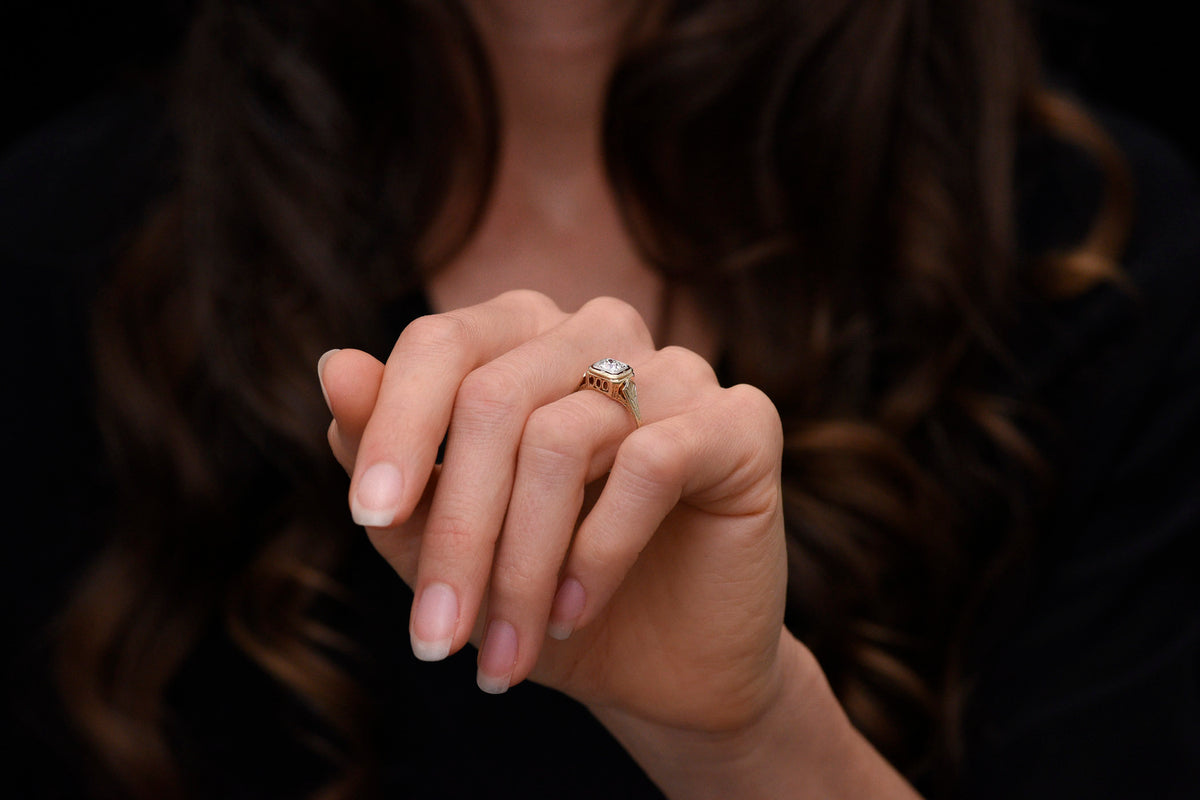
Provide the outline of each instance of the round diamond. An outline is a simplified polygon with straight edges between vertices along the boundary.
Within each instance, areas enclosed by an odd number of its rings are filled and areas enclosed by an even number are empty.
[[[610,358],[606,358],[593,364],[593,369],[612,375],[617,375],[631,369],[628,365],[618,360]]]

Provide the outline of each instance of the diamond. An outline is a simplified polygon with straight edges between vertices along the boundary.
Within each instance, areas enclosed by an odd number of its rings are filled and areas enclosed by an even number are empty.
[[[595,362],[592,366],[593,369],[611,375],[618,375],[631,369],[628,365],[618,360],[610,358]]]

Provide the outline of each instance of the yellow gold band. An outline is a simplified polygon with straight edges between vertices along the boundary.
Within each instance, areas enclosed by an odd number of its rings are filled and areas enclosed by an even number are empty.
[[[632,415],[638,427],[642,424],[641,416],[637,398],[636,386],[633,381],[634,372],[628,364],[612,358],[606,358],[592,364],[584,374],[577,390],[587,388],[600,392],[623,405]]]

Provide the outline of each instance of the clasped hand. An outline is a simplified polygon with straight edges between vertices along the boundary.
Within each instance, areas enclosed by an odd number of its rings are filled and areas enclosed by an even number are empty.
[[[328,432],[333,453],[350,476],[350,506],[376,548],[416,593],[409,627],[415,654],[426,660],[440,659],[470,643],[479,647],[479,685],[495,693],[528,678],[562,691],[595,709],[604,707],[658,725],[708,731],[734,730],[763,712],[779,689],[786,562],[780,495],[781,425],[767,396],[747,385],[722,388],[705,359],[680,347],[656,349],[646,325],[632,306],[609,298],[596,299],[571,315],[538,293],[517,290],[476,306],[416,319],[401,335],[385,365],[359,350],[334,350],[321,361],[322,384],[334,418]],[[643,422],[638,428],[623,405],[595,391],[574,391],[589,364],[610,356],[634,366]],[[444,458],[435,463],[445,436]]]

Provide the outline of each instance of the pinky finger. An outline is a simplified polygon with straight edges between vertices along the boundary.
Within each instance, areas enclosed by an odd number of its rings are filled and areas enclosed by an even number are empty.
[[[672,430],[671,421],[641,428],[628,436],[619,449],[612,469],[601,495],[576,534],[552,608],[548,633],[555,639],[566,639],[575,628],[583,626],[603,609],[650,540],[681,497],[692,460],[690,441]]]

